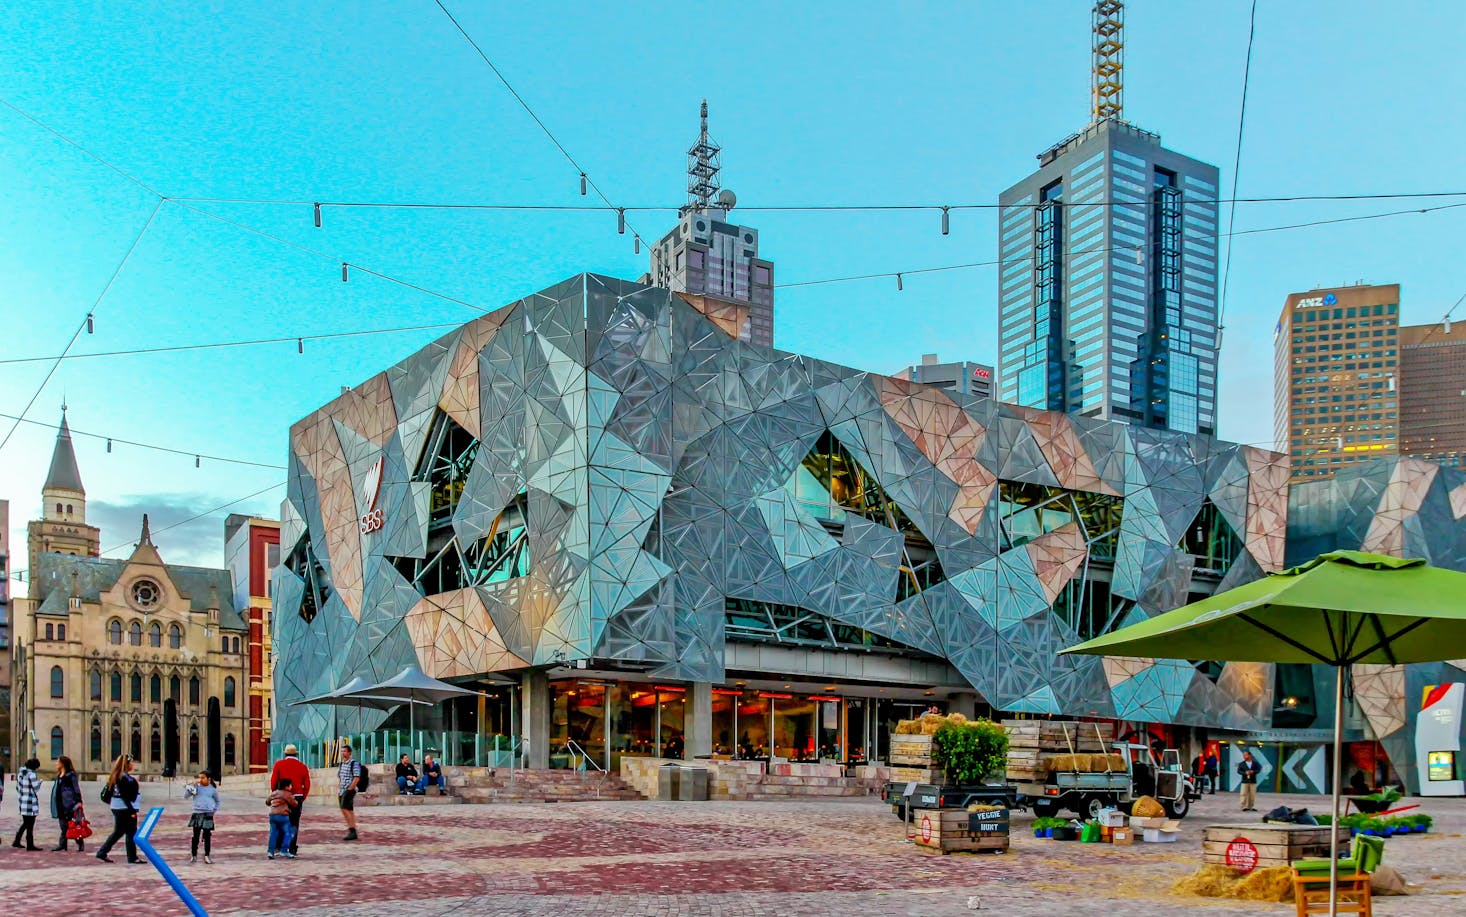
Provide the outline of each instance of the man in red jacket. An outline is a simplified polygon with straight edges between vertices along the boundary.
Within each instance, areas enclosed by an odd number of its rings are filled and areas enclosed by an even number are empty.
[[[298,853],[299,825],[304,802],[310,791],[311,784],[310,771],[298,758],[298,747],[294,744],[286,744],[284,751],[284,757],[275,762],[270,774],[270,789],[274,790],[281,779],[289,779],[297,804],[291,808],[289,814],[292,835],[289,852],[293,856]]]

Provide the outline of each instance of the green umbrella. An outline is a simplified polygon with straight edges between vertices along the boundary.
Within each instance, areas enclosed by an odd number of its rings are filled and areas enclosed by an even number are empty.
[[[1431,567],[1422,559],[1402,559],[1356,551],[1337,551],[1320,556],[1306,564],[1221,593],[1067,649],[1063,653],[1258,662],[1327,664],[1336,668],[1334,756],[1332,792],[1333,814],[1330,914],[1336,913],[1343,692],[1345,669],[1357,663],[1396,664],[1445,660],[1466,656],[1466,573]]]

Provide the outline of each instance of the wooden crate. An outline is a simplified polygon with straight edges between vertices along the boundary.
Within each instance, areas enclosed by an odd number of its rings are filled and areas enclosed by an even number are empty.
[[[933,768],[933,735],[903,735],[891,734],[888,760],[891,765],[903,767],[926,768]]]
[[[1234,841],[1247,841],[1257,850],[1256,868],[1286,866],[1299,859],[1328,857],[1330,848],[1330,828],[1326,826],[1310,826],[1259,824],[1211,825],[1204,828],[1203,839],[1203,862],[1207,864],[1227,865],[1227,850]],[[1347,838],[1341,828],[1341,847],[1347,846]]]
[[[1009,848],[1009,836],[1005,833],[974,833],[969,830],[969,814],[965,808],[915,810],[911,826],[913,840],[918,847],[943,853],[960,852],[1006,852]]]
[[[889,781],[895,783],[907,783],[913,781],[923,784],[935,784],[940,785],[946,783],[946,775],[944,769],[931,767],[892,766],[890,770]]]

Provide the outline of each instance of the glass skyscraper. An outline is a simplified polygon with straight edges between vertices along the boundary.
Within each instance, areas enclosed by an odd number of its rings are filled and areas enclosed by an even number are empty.
[[[1218,169],[1162,147],[1159,136],[1116,118],[1104,118],[1039,155],[1039,169],[1000,195],[999,350],[999,398],[1006,402],[1192,433],[1214,433],[1216,412],[1218,278],[1217,237]]]

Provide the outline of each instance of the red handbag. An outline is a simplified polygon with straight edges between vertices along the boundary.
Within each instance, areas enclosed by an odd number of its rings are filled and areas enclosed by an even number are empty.
[[[70,840],[82,840],[91,836],[93,832],[82,808],[78,805],[66,830],[66,837]]]

